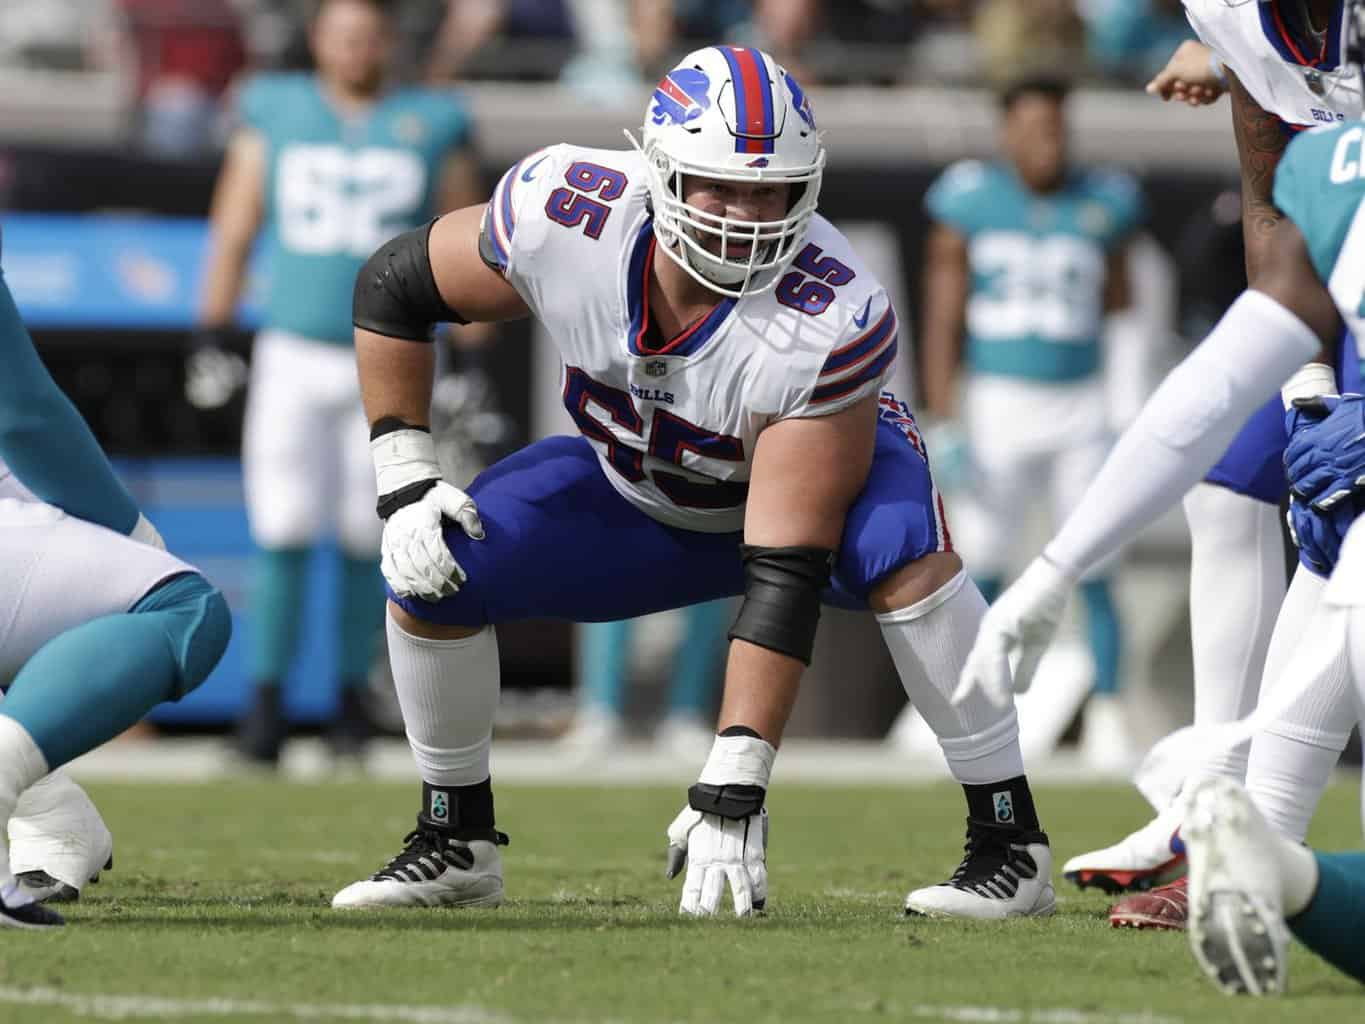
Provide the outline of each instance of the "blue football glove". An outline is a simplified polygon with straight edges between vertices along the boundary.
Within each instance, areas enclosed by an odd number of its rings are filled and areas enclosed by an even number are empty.
[[[1343,501],[1365,485],[1365,404],[1361,395],[1349,394],[1338,398],[1331,396],[1295,400],[1292,405],[1305,422],[1298,422],[1292,431],[1284,456],[1286,473],[1292,492],[1305,503],[1320,511],[1326,510]]]
[[[1321,422],[1337,408],[1341,401],[1340,396],[1328,394],[1293,400],[1284,413],[1284,424],[1287,438],[1292,439],[1302,430]]]
[[[1324,578],[1330,576],[1339,556],[1341,543],[1356,517],[1358,506],[1355,500],[1339,501],[1327,510],[1318,511],[1291,494],[1287,516],[1290,535],[1297,548],[1300,563],[1311,572]]]

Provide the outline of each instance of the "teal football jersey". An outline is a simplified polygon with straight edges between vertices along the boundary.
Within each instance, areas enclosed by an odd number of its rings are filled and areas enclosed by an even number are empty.
[[[262,324],[327,342],[352,343],[351,302],[355,277],[366,260],[384,241],[433,217],[441,165],[449,153],[469,142],[469,122],[461,102],[449,91],[401,89],[384,94],[363,117],[344,118],[325,97],[318,79],[312,74],[257,75],[243,87],[239,101],[242,120],[265,139],[268,156],[263,232],[268,285]]]
[[[1303,132],[1291,142],[1277,168],[1274,192],[1275,205],[1298,227],[1307,244],[1314,268],[1330,293],[1356,343],[1357,355],[1365,359],[1365,220],[1365,123],[1350,122]]]
[[[949,167],[929,189],[925,201],[929,216],[967,238],[971,278],[966,321],[966,363],[975,372],[1054,382],[1078,380],[1098,372],[1101,364],[1101,338],[1107,253],[1127,239],[1142,219],[1141,195],[1133,178],[1116,172],[1080,171],[1071,174],[1062,189],[1045,196],[1028,191],[1010,166],[965,160]]]

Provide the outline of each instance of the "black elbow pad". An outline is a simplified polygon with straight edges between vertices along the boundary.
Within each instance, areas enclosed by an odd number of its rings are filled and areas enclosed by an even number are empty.
[[[775,548],[741,545],[741,556],[745,566],[746,585],[744,599],[737,617],[728,635],[789,656],[809,665],[821,608],[821,593],[829,581],[835,557],[833,550],[809,547],[791,547]]]
[[[466,319],[444,302],[437,287],[429,259],[428,240],[434,221],[393,238],[374,253],[357,275],[353,296],[353,325],[386,336],[417,341],[430,341],[432,325],[438,322],[469,323]]]

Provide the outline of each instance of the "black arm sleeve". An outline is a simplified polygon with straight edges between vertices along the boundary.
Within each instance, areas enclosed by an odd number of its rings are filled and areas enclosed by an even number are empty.
[[[745,596],[736,620],[728,634],[730,639],[740,639],[794,658],[809,666],[820,613],[821,591],[829,583],[835,555],[830,550],[808,547],[770,548],[741,544],[746,580]]]
[[[374,253],[358,274],[353,295],[353,325],[386,336],[416,341],[431,341],[431,326],[438,322],[469,323],[466,319],[444,302],[437,287],[429,258],[428,241],[434,220],[423,226],[395,237]]]

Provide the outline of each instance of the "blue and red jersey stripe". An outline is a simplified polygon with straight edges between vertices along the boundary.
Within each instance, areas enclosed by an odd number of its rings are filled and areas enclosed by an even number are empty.
[[[889,307],[873,328],[831,353],[817,381],[810,400],[811,407],[826,405],[846,397],[880,378],[895,359],[898,349],[897,321],[893,310]]]
[[[515,212],[512,201],[512,192],[516,176],[527,160],[523,159],[511,167],[500,180],[494,191],[489,203],[486,219],[486,230],[500,266],[505,270],[510,257],[510,249],[515,227]]]

